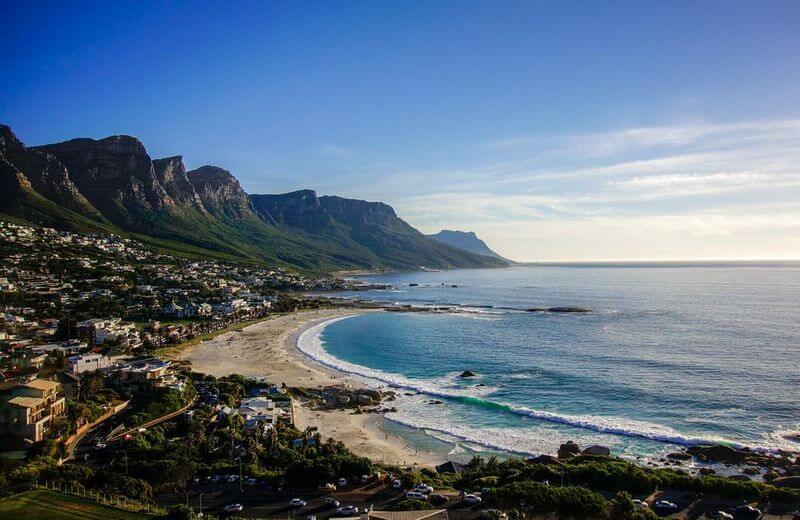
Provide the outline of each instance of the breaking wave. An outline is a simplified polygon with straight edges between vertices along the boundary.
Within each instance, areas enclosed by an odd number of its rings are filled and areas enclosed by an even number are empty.
[[[734,448],[745,447],[740,443],[720,438],[708,438],[685,435],[663,425],[614,417],[561,414],[493,401],[484,397],[497,389],[490,387],[444,387],[431,381],[411,379],[398,374],[394,374],[347,362],[332,355],[325,350],[321,337],[323,329],[331,324],[355,316],[346,316],[325,321],[306,330],[297,339],[297,349],[311,359],[325,366],[340,372],[365,378],[375,383],[387,385],[394,388],[422,393],[430,396],[454,401],[488,410],[514,414],[552,423],[565,425],[598,433],[645,439],[674,445],[725,444]],[[500,446],[474,437],[456,429],[437,426],[414,424],[393,414],[386,414],[388,419],[416,428],[428,428],[488,447],[520,453],[528,453],[510,446]],[[775,448],[756,448],[770,451]]]

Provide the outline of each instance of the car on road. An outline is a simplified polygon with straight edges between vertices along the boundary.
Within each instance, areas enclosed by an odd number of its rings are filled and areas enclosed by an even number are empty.
[[[242,505],[238,503],[233,503],[235,504],[230,504],[223,507],[222,510],[223,512],[230,513],[235,512],[239,512],[243,510],[243,506]]]
[[[360,513],[358,507],[351,505],[344,506],[336,508],[336,515],[351,515]]]
[[[337,482],[337,484],[340,488],[341,487],[347,486],[348,482],[347,483],[347,479],[343,478],[339,478]]]
[[[96,446],[96,449],[102,449],[107,447],[107,445],[106,443],[102,441],[98,441],[95,446]]]
[[[407,491],[404,496],[408,499],[410,499],[427,500],[427,496],[417,491]]]
[[[227,482],[234,482],[239,479],[238,475],[228,475],[226,479]]]
[[[649,509],[649,505],[645,502],[639,499],[632,499],[631,502],[633,503],[635,510],[640,511],[644,510]]]
[[[482,502],[482,500],[480,496],[473,494],[465,494],[463,498],[463,501],[468,504],[477,504]]]
[[[324,504],[329,507],[339,507],[340,503],[340,502],[332,497],[326,497],[323,501]]]
[[[754,520],[760,518],[762,511],[754,507],[747,505],[741,505],[735,509],[734,518],[738,519],[747,520]]]
[[[429,502],[433,505],[436,506],[445,504],[450,500],[447,496],[439,494],[431,494],[429,498]]]
[[[402,487],[402,481],[397,479],[392,481],[392,488],[395,489],[401,489]]]
[[[243,480],[243,484],[250,486],[252,486],[256,484],[257,483],[257,479],[253,477],[248,477]]]
[[[304,507],[308,504],[307,503],[306,501],[299,498],[294,498],[289,501],[289,506],[295,508]]]
[[[674,503],[667,500],[658,500],[653,504],[653,509],[660,512],[674,512],[679,510],[678,506]]]

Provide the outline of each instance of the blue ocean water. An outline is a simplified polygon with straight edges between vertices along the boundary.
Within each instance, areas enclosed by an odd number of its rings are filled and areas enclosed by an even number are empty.
[[[398,389],[397,412],[385,415],[389,421],[415,429],[418,441],[426,436],[445,444],[452,454],[488,451],[531,454],[554,453],[563,441],[609,445],[615,453],[633,457],[658,457],[681,445],[712,441],[772,449],[800,449],[786,434],[800,428],[800,266],[683,266],[551,266],[395,274],[365,277],[369,281],[393,284],[395,289],[342,294],[349,297],[458,308],[452,313],[375,313],[339,320],[310,331],[303,340],[304,349],[328,364]],[[530,313],[528,307],[580,306],[594,310],[586,314]],[[457,377],[468,368],[480,377],[467,379]]]

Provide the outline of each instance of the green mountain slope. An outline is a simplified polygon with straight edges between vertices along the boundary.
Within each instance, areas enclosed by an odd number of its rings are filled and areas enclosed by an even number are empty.
[[[247,195],[231,173],[214,165],[187,171],[180,156],[153,160],[139,140],[130,136],[114,136],[98,140],[83,138],[27,149],[6,126],[0,125],[0,186],[6,195],[0,201],[0,215],[37,224],[79,231],[127,233],[163,249],[189,255],[280,265],[311,272],[362,269],[404,269],[503,266],[502,260],[476,255],[430,239],[396,216],[392,208],[384,204],[332,197],[319,197],[312,191],[306,190],[280,195]]]

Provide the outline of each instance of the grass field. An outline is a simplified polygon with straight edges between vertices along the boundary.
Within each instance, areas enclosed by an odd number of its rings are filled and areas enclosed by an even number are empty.
[[[137,513],[105,506],[93,501],[83,499],[73,496],[45,490],[38,490],[24,493],[0,500],[0,520],[73,520],[77,519],[90,520],[122,520],[151,519],[156,517],[145,513]]]

